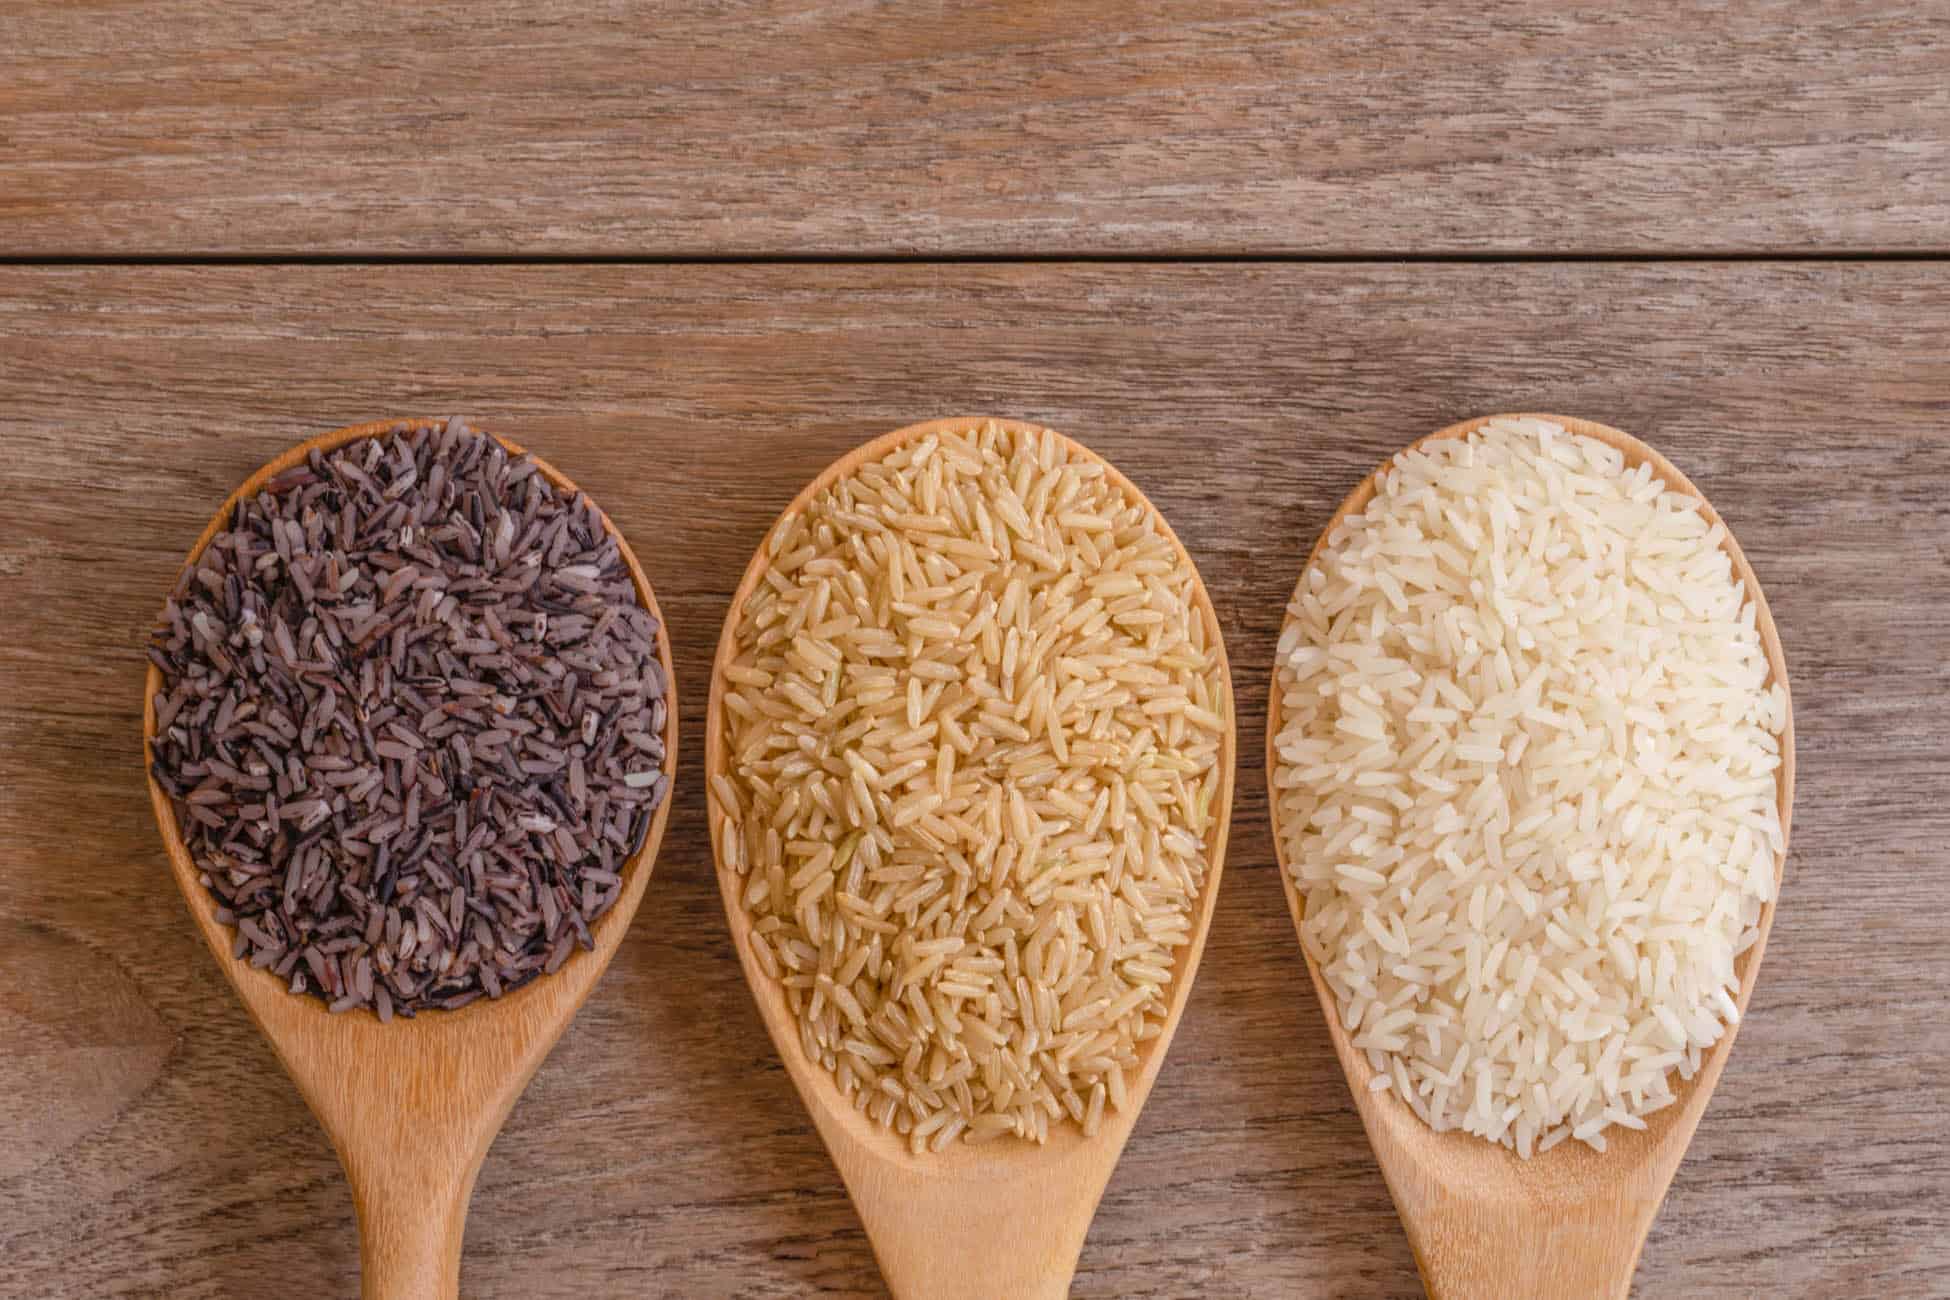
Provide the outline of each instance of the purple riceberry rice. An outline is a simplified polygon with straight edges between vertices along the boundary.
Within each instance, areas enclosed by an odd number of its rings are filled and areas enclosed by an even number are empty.
[[[311,456],[244,501],[176,586],[148,652],[161,674],[151,775],[173,800],[177,824],[224,923],[235,928],[234,955],[341,1010],[370,1006],[381,1020],[498,996],[560,966],[622,892],[624,871],[670,785],[664,772],[667,707],[656,620],[641,606],[616,540],[586,496],[562,494],[535,466],[456,418],[428,429],[406,426]]]

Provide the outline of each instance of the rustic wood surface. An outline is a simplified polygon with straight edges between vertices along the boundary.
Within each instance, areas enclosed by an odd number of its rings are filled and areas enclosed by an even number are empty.
[[[1338,500],[1391,449],[1461,416],[1514,407],[1579,413],[1636,433],[1664,450],[1718,504],[1769,590],[1794,682],[1801,774],[1784,897],[1751,1014],[1646,1250],[1642,1295],[1927,1297],[1950,1293],[1950,964],[1943,901],[1950,879],[1950,356],[1950,264],[1607,265],[0,268],[0,1294],[23,1297],[353,1295],[357,1244],[350,1195],[326,1141],[219,974],[175,892],[147,807],[136,751],[145,630],[207,512],[257,465],[300,437],[375,415],[463,411],[532,446],[596,495],[635,545],[673,627],[686,735],[701,737],[705,676],[727,600],[766,524],[807,478],[857,441],[927,415],[988,411],[1052,423],[1111,458],[1163,508],[1200,564],[1229,639],[1243,735],[1262,733],[1272,643],[1298,563]],[[867,1243],[752,1008],[716,897],[693,744],[655,878],[611,970],[521,1102],[486,1160],[468,1226],[462,1288],[469,1297],[882,1295]],[[1074,1294],[1085,1297],[1412,1296],[1414,1268],[1312,1000],[1275,873],[1261,774],[1243,763],[1218,916],[1184,1024],[1086,1243]]]
[[[0,3],[0,254],[164,253],[849,254],[905,253],[1943,250],[1950,241],[1950,8],[1930,0],[1739,0],[1735,3],[1263,3],[1259,0],[901,3],[890,0],[692,0],[679,4],[537,0],[406,6],[367,0],[112,0],[32,4]]]

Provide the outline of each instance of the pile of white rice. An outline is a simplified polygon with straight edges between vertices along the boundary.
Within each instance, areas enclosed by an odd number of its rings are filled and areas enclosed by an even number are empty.
[[[1275,823],[1305,907],[1304,941],[1332,988],[1343,1023],[1376,1072],[1371,1087],[1393,1090],[1436,1130],[1461,1128],[1530,1156],[1572,1136],[1604,1150],[1607,1127],[1645,1128],[1644,1116],[1674,1101],[1672,1072],[1688,1079],[1737,1013],[1735,959],[1752,944],[1785,847],[1776,790],[1787,695],[1770,677],[1752,603],[1723,548],[1727,534],[1646,466],[1628,470],[1618,450],[1540,419],[1499,419],[1464,439],[1440,439],[1397,457],[1365,511],[1338,524],[1299,584],[1278,649]]]
[[[1161,1032],[1177,951],[1191,940],[1232,710],[1217,633],[1190,567],[1153,511],[1096,462],[1048,431],[1014,432],[992,423],[971,433],[923,436],[832,485],[774,530],[765,577],[740,612],[722,706],[729,771],[711,777],[722,865],[743,876],[754,961],[783,987],[806,1049],[858,1109],[920,1150],[1011,1134],[1041,1142],[1065,1118],[1094,1135],[1108,1106],[1123,1109],[1141,1045]]]

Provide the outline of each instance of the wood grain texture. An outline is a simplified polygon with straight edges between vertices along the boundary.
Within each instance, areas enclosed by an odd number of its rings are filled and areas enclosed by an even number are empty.
[[[1511,1],[1454,6],[1190,0],[904,4],[889,0],[689,0],[674,4],[532,0],[399,7],[370,0],[93,0],[0,11],[0,252],[18,255],[313,252],[707,254],[1720,251],[1950,248],[1950,9],[1888,0],[1706,2],[1571,6]]]
[[[120,1052],[61,1047],[69,1007],[21,1002],[51,1050],[24,1068],[0,1055],[11,1104],[60,1109],[103,1069],[118,1079],[101,1111],[37,1129],[45,1150],[0,1172],[0,1294],[23,1297],[351,1295],[358,1268],[352,1202],[328,1144],[224,983],[172,888],[132,755],[144,662],[138,647],[185,548],[216,503],[255,466],[299,437],[391,411],[464,411],[524,442],[588,488],[633,541],[671,624],[687,734],[702,736],[705,677],[727,600],[764,528],[805,480],[865,437],[935,413],[991,410],[1054,425],[1110,458],[1161,507],[1198,562],[1227,633],[1242,736],[1259,736],[1281,606],[1318,528],[1358,480],[1407,439],[1470,414],[1529,407],[1581,415],[1633,431],[1663,449],[1726,515],[1768,591],[1794,683],[1800,772],[1786,889],[1747,1024],[1648,1244],[1637,1282],[1644,1296],[1941,1297],[1950,1274],[1950,962],[1942,900],[1950,879],[1950,510],[1950,265],[622,267],[0,269],[0,925],[45,937],[35,960],[92,994],[133,1000],[87,1032]],[[462,1291],[471,1297],[882,1295],[866,1240],[751,1005],[718,905],[693,751],[649,893],[607,976],[518,1105],[483,1167],[468,1227]],[[1261,775],[1244,764],[1212,934],[1182,1028],[1085,1243],[1078,1297],[1412,1296],[1415,1269],[1313,1002],[1276,876]]]

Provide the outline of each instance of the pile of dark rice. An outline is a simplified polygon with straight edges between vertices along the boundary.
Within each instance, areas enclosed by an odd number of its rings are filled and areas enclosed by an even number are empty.
[[[177,823],[225,924],[236,927],[234,954],[343,1010],[370,1005],[381,1019],[493,997],[559,967],[621,893],[623,866],[641,844],[669,782],[663,769],[666,704],[656,621],[641,606],[617,543],[586,496],[566,497],[524,457],[454,420],[426,431],[404,427],[312,456],[243,502],[171,596],[148,654],[162,673],[152,776],[174,800]]]

